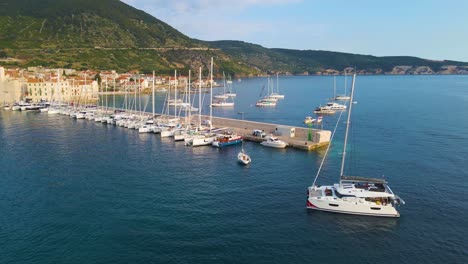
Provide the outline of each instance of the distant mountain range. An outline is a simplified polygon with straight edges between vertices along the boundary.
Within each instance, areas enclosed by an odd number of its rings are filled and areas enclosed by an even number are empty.
[[[202,41],[188,37],[157,18],[117,0],[0,0],[0,64],[11,66],[37,66],[85,69],[114,69],[119,71],[136,70],[147,72],[155,70],[159,73],[168,73],[174,69],[185,70],[203,68],[207,71],[210,57],[215,57],[217,73],[224,72],[235,75],[258,75],[276,72],[284,74],[330,74],[341,73],[348,67],[356,67],[361,73],[378,74],[468,74],[468,63],[455,61],[435,61],[412,57],[380,57],[325,51],[277,49],[270,49],[257,45],[239,41]]]

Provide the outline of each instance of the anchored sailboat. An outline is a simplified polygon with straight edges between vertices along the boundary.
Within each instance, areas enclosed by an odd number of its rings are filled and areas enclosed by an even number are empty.
[[[307,208],[312,209],[337,213],[361,215],[388,217],[399,217],[400,215],[396,208],[399,205],[404,204],[404,201],[391,190],[384,179],[359,177],[357,176],[348,176],[344,175],[344,169],[348,136],[352,105],[350,103],[346,126],[346,130],[344,142],[344,148],[342,156],[340,179],[339,183],[331,185],[321,186],[315,184],[317,180],[331,144],[329,146],[323,159],[313,183],[308,189],[307,200]],[[352,103],[354,92],[356,75],[354,73],[350,98]],[[332,141],[336,130],[336,126],[332,136]],[[336,125],[340,124],[341,115]]]

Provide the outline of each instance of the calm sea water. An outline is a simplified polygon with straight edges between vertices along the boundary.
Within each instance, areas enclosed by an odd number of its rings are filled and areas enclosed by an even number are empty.
[[[359,76],[357,80],[350,147],[351,156],[347,170],[350,174],[386,178],[393,190],[406,200],[407,205],[400,208],[401,219],[387,219],[305,211],[306,189],[312,182],[324,152],[304,152],[291,149],[275,150],[248,143],[244,146],[254,162],[246,168],[236,164],[236,155],[240,147],[217,149],[209,147],[192,148],[152,134],[139,134],[135,131],[57,115],[0,111],[0,263],[468,263],[468,201],[466,197],[468,186],[468,76]],[[214,109],[214,115],[240,118],[239,112],[245,112],[244,119],[301,126],[303,118],[333,95],[333,77],[281,77],[279,91],[287,96],[274,109],[261,109],[253,106],[266,82],[265,78],[249,79],[234,83],[238,96],[235,109]],[[319,183],[326,184],[337,182],[344,126],[340,126]],[[332,129],[337,117],[325,117],[324,128]],[[343,92],[343,78],[337,78],[338,92]],[[163,94],[157,100],[161,106]]]

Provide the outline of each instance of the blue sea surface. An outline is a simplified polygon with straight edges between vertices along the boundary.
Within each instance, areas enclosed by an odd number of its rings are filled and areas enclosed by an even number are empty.
[[[408,203],[400,208],[401,218],[393,219],[345,215],[306,210],[306,189],[312,183],[325,150],[309,152],[291,149],[279,150],[262,147],[258,143],[246,142],[244,147],[254,161],[248,166],[240,166],[235,159],[240,146],[218,149],[210,147],[187,147],[180,143],[151,134],[140,134],[134,130],[44,113],[0,111],[0,263],[468,263],[468,103],[468,76],[357,76],[346,171],[350,175],[386,178],[393,190]],[[240,111],[247,120],[302,126],[304,116],[312,115],[313,108],[333,97],[333,77],[279,77],[280,92],[287,96],[274,108],[259,108],[255,106],[267,78],[255,78],[234,82],[234,91],[238,94],[234,109],[213,109],[213,115],[240,118]],[[318,184],[332,184],[338,180],[343,142],[345,120],[343,116]],[[324,129],[332,130],[337,120],[337,115],[324,117]],[[344,93],[344,78],[337,77],[337,93]],[[157,110],[161,111],[164,93],[157,96]],[[206,94],[202,105],[207,105],[210,98]],[[123,100],[121,96],[115,99],[120,107]],[[142,106],[151,99],[144,96]],[[348,76],[348,90],[352,82]]]

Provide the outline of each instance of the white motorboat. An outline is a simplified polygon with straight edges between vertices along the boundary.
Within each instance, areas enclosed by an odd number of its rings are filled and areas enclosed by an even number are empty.
[[[346,110],[347,108],[347,106],[342,104],[339,104],[334,102],[331,102],[327,103],[326,107],[330,108],[328,109],[337,110]]]
[[[271,135],[267,137],[266,136],[266,140],[260,143],[261,145],[274,148],[283,148],[287,147],[288,144],[286,142],[282,141]]]
[[[401,205],[405,202],[392,191],[384,179],[359,177],[353,176],[345,176],[344,171],[347,145],[352,105],[350,105],[346,125],[346,129],[341,164],[340,179],[339,183],[331,185],[320,186],[316,184],[318,178],[323,164],[328,154],[331,142],[328,147],[313,183],[308,189],[307,200],[307,208],[310,209],[337,213],[385,217],[399,217],[400,215],[396,209],[397,205]],[[351,101],[353,97],[356,75],[354,75],[351,91]],[[337,122],[339,125],[341,115]]]
[[[244,152],[244,149],[242,149],[241,152],[238,153],[237,158],[238,162],[242,164],[247,165],[251,163],[251,159],[249,155]]]
[[[305,118],[303,122],[304,124],[308,124],[315,123],[316,121],[316,119],[310,116],[309,116],[305,117]]]
[[[336,110],[334,110],[327,106],[320,106],[318,107],[314,110],[315,115],[316,114],[335,114],[336,112]]]

